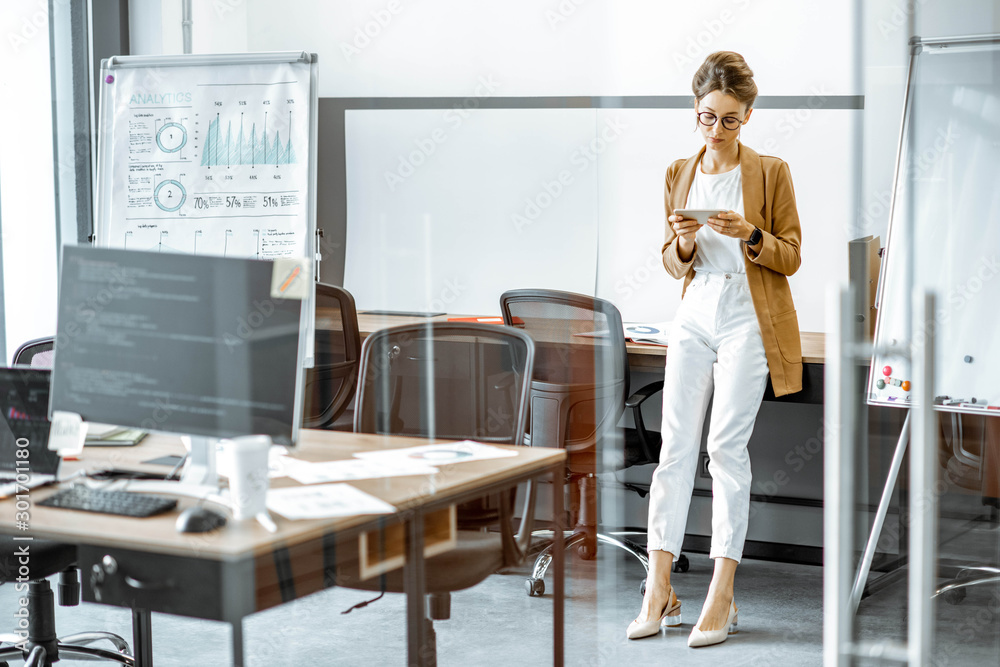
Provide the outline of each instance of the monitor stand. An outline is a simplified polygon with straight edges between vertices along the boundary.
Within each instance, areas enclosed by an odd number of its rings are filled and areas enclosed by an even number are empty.
[[[223,493],[220,487],[217,469],[217,450],[220,439],[204,436],[182,436],[182,441],[189,452],[179,481],[143,480],[134,480],[127,483],[127,490],[134,491],[191,497],[207,502],[220,504],[232,510],[232,502],[228,493]],[[277,527],[266,509],[254,517],[268,532],[276,532]]]
[[[188,486],[198,489],[211,489],[214,493],[219,491],[219,480],[216,462],[219,439],[202,436],[182,436],[182,441],[188,451],[188,456],[182,472],[180,481],[181,485]]]

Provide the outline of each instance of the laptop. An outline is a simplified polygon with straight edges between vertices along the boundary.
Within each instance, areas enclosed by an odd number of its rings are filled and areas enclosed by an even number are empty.
[[[56,480],[61,460],[58,452],[48,450],[48,441],[51,424],[48,418],[48,411],[51,371],[37,368],[16,367],[12,368],[0,368],[0,445],[0,498],[50,483]],[[27,450],[27,456],[17,457],[17,450]]]

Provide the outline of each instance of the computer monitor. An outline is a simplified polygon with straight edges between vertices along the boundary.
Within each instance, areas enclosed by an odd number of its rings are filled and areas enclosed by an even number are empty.
[[[50,410],[80,414],[83,419],[169,433],[220,438],[265,434],[278,444],[291,445],[297,440],[302,400],[300,329],[302,301],[284,295],[290,280],[281,264],[256,260],[70,246],[63,249]]]

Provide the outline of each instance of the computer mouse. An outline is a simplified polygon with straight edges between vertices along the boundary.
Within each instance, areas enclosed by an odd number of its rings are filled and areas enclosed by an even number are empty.
[[[220,513],[203,506],[195,506],[188,508],[181,512],[176,521],[175,526],[177,531],[181,533],[197,533],[208,532],[224,526],[227,522],[227,518]]]

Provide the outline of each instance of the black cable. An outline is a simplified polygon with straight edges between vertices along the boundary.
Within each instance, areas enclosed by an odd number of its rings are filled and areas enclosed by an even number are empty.
[[[358,603],[354,605],[346,610],[341,612],[341,614],[347,614],[353,611],[353,610],[363,608],[369,604],[377,601],[385,595],[384,589],[380,594],[380,595],[372,599]]]
[[[380,575],[380,595],[374,598],[354,605],[341,613],[343,614],[347,614],[356,609],[359,609],[365,607],[369,604],[375,602],[384,597],[386,590],[386,574],[384,573]]]

